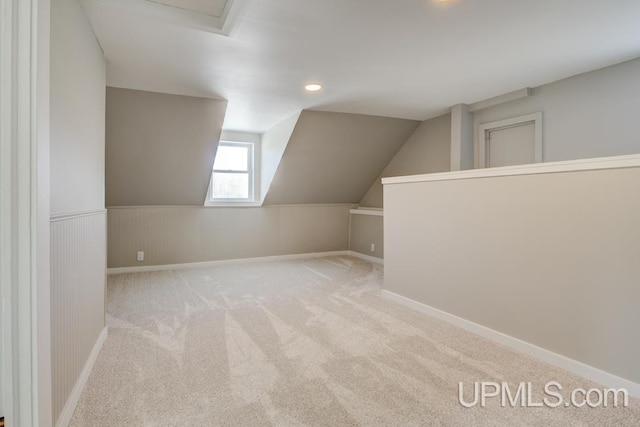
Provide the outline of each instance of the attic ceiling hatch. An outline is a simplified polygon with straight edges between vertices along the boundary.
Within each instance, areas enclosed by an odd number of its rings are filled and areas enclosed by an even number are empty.
[[[172,24],[196,29],[223,35],[229,35],[234,18],[242,0],[124,0],[83,0],[83,3],[100,3],[125,9]]]

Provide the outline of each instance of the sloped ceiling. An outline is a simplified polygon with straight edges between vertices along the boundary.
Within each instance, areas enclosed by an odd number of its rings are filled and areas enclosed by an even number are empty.
[[[421,122],[417,121],[356,114],[313,111],[303,111],[300,116],[275,175],[264,204],[329,203],[358,203],[367,191],[372,183]]]
[[[533,87],[637,57],[640,53],[640,0],[605,1],[601,0],[456,0],[444,2],[433,0],[258,0],[235,1],[239,8],[228,38],[205,31],[194,31],[190,25],[134,11],[120,4],[155,3],[141,0],[82,0],[107,60],[107,82],[109,86],[229,99],[225,129],[262,133],[296,112],[307,109],[365,114],[423,120],[442,114],[452,105],[475,102],[525,87]],[[311,95],[305,92],[302,85],[311,81],[324,82],[325,90]],[[171,0],[175,4],[188,5],[205,0]]]
[[[155,93],[108,87],[106,98],[106,206],[176,205],[203,205],[207,190],[217,145],[219,141],[227,103],[221,100]]]

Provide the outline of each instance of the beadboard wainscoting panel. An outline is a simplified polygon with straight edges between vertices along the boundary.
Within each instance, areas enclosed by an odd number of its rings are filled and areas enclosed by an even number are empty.
[[[108,267],[113,268],[177,264],[322,252],[343,251],[348,249],[349,221],[350,204],[330,205],[279,205],[252,208],[214,207],[109,207],[108,242]],[[144,260],[137,261],[138,250],[144,252]]]
[[[106,253],[106,211],[100,210],[86,213],[54,216],[51,220],[51,329],[52,365],[53,419],[58,420],[62,414],[74,410],[68,407],[71,395],[105,325],[104,303],[105,299]]]

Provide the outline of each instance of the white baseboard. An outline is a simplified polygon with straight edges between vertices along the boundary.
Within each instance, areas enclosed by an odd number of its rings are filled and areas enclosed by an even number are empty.
[[[106,270],[108,275],[114,274],[142,272],[159,271],[179,269],[202,268],[236,264],[273,261],[282,261],[300,259],[314,258],[330,256],[337,256],[352,255],[349,250],[338,251],[309,253],[284,255],[224,260],[208,261],[204,262],[175,264],[127,267],[110,268]]]
[[[274,256],[247,258],[211,261],[192,263],[171,264],[161,265],[126,267],[110,268],[106,270],[108,275],[116,274],[157,271],[161,271],[179,269],[202,268],[245,263],[292,260],[314,258],[330,256],[352,256],[372,263],[383,264],[383,259],[348,250],[337,251],[310,253],[282,255]]]
[[[349,250],[348,253],[349,255],[372,263],[377,264],[383,265],[384,264],[384,260],[383,259],[353,251]]]
[[[56,427],[66,427],[70,422],[90,374],[94,364],[103,345],[108,335],[108,328],[105,326],[102,330],[98,338],[95,343],[93,348],[75,385],[71,392],[63,409],[56,423]]]
[[[533,357],[547,363],[611,388],[623,388],[627,390],[630,396],[640,398],[640,384],[625,379],[578,361],[542,348],[535,345],[484,326],[422,303],[383,289],[380,296],[431,316],[468,331],[476,334]]]

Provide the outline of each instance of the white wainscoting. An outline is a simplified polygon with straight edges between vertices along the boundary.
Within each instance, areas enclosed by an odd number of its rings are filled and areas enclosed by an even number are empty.
[[[181,206],[109,207],[108,224],[108,264],[110,268],[168,265],[310,253],[342,251],[348,249],[350,204],[330,205],[283,205],[247,208]],[[144,251],[144,260],[137,261],[137,251]]]
[[[51,221],[51,302],[52,394],[53,418],[57,426],[65,426],[69,422],[80,394],[88,377],[82,372],[88,373],[99,350],[100,344],[105,340],[99,338],[104,335],[105,321],[104,308],[106,272],[106,209],[69,214],[52,216]]]
[[[241,264],[259,262],[270,262],[317,258],[332,256],[352,256],[371,263],[376,264],[383,265],[383,260],[375,257],[369,256],[350,250],[323,252],[272,256],[236,259],[191,263],[157,265],[134,267],[127,267],[107,268],[108,275],[157,271],[198,268],[207,268],[225,265]]]

